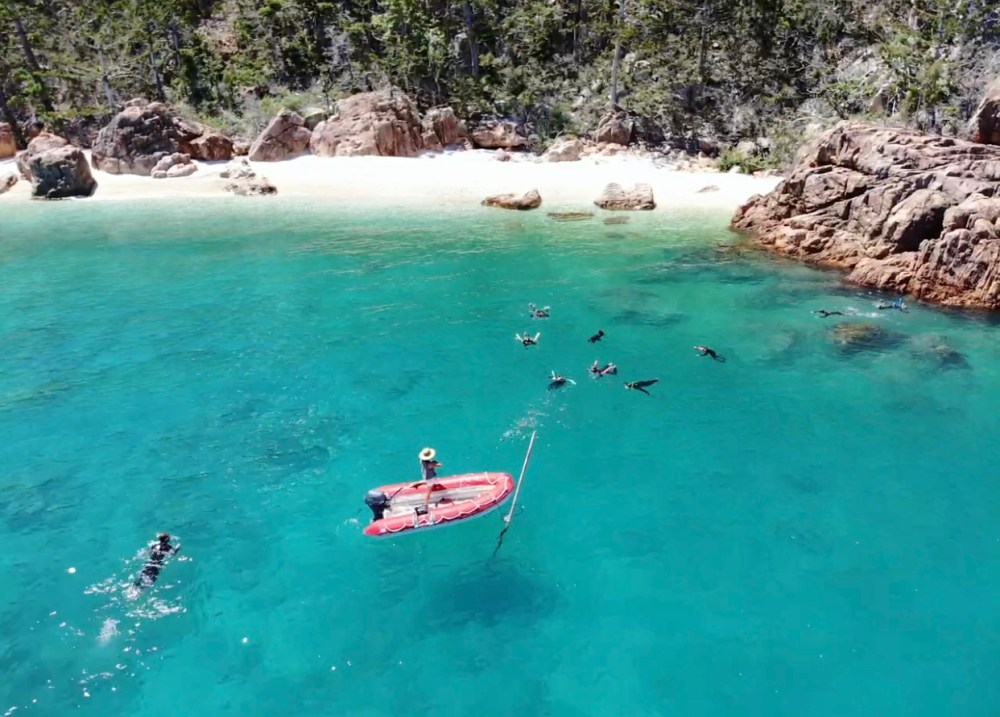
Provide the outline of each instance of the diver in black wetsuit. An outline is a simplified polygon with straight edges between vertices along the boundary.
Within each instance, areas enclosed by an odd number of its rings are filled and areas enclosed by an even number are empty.
[[[844,316],[843,312],[839,311],[830,311],[823,309],[813,312],[818,316],[822,318],[826,318],[830,316]]]
[[[716,361],[724,362],[727,360],[722,356],[712,349],[706,346],[698,345],[699,346],[694,346],[695,350],[699,351],[701,356],[707,356],[711,358]]]
[[[590,343],[594,343],[598,342],[605,336],[605,332],[603,330],[599,330],[596,334],[592,335],[588,340]]]
[[[178,553],[181,547],[170,545],[171,536],[167,533],[160,533],[157,537],[157,541],[150,545],[150,555],[134,584],[142,590],[153,585],[164,565],[164,561],[167,556]]]

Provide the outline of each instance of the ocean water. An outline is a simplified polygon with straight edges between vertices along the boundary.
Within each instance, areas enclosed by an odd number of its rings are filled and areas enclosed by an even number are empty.
[[[617,225],[554,222],[542,212],[344,210],[300,201],[74,202],[4,206],[0,232],[0,715],[251,715],[648,717],[671,715],[1000,715],[1000,414],[1000,324],[993,318],[914,305],[909,313],[875,311],[879,296],[841,284],[839,277],[746,250],[726,229],[726,215],[660,212]],[[448,472],[503,470],[518,474],[532,428],[539,434],[511,529],[494,559],[500,514],[429,533],[376,542],[361,535],[368,487],[418,477],[417,451],[432,444]],[[161,529],[176,534],[183,548],[152,588],[136,596],[128,588],[150,539]],[[837,323],[873,324],[878,335],[859,344],[838,343]],[[620,375],[593,381],[585,371],[593,360],[618,363]],[[551,369],[577,380],[576,386],[547,391]],[[649,396],[623,389],[623,380],[654,379]],[[527,303],[552,306],[549,320],[529,320]],[[512,336],[541,330],[540,345],[525,349]],[[693,344],[714,346],[725,363],[697,356]],[[847,317],[816,318],[817,308],[845,310]]]

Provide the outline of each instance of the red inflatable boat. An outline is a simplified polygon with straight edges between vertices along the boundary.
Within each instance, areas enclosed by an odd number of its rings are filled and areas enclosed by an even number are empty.
[[[511,475],[500,472],[482,472],[436,478],[430,482],[431,490],[428,503],[428,482],[409,482],[381,486],[368,492],[364,501],[373,510],[374,520],[363,530],[366,536],[385,536],[435,527],[472,518],[486,513],[500,506],[513,492],[515,484]]]

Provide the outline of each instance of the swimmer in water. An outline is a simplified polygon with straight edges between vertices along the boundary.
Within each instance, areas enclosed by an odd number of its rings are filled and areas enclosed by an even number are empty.
[[[647,395],[652,395],[645,389],[657,383],[659,379],[651,379],[653,380],[648,380],[629,382],[625,382],[626,389],[637,390]]]
[[[609,362],[606,366],[601,369],[598,374],[601,377],[609,375],[617,375],[617,366],[613,363]]]
[[[715,361],[725,362],[727,360],[722,356],[712,349],[706,346],[697,345],[693,348],[698,351],[699,351],[701,356],[707,356],[711,357]]]
[[[568,383],[574,385],[575,385],[575,381],[566,378],[558,374],[554,371],[552,371],[550,377],[550,382],[548,388],[550,391],[561,387]]]
[[[595,360],[588,370],[591,375],[598,377],[601,375],[601,368],[598,360]]]
[[[843,312],[839,311],[830,311],[823,309],[812,312],[822,318],[826,318],[830,316],[844,316]]]
[[[529,304],[529,313],[532,318],[537,318],[541,319],[550,317],[550,307],[548,306],[540,308],[537,307],[533,304]]]
[[[598,342],[605,336],[605,332],[603,330],[599,330],[596,334],[592,335],[588,340],[590,343],[594,343]]]
[[[903,312],[908,312],[908,308],[905,303],[903,298],[901,297],[892,302],[880,302],[877,308],[881,310],[891,309]]]
[[[149,557],[134,585],[142,590],[153,585],[156,581],[160,572],[164,566],[164,560],[168,556],[179,552],[181,546],[174,546],[170,544],[171,536],[167,533],[160,533],[157,537],[157,541],[149,545],[150,552]]]
[[[540,332],[536,333],[534,337],[530,336],[526,331],[523,336],[519,334],[515,334],[515,339],[520,342],[521,342],[524,347],[527,347],[532,345],[536,345],[540,336]]]

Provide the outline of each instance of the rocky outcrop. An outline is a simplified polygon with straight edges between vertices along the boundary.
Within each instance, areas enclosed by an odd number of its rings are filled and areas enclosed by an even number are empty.
[[[12,157],[16,154],[17,150],[14,135],[11,126],[7,123],[0,123],[0,159]]]
[[[69,146],[69,141],[59,136],[46,132],[42,132],[35,136],[29,143],[27,148],[16,155],[16,164],[22,176],[30,182],[33,178],[30,166],[32,160],[39,155],[50,150]]]
[[[424,147],[424,129],[411,100],[405,95],[396,91],[381,91],[353,95],[338,102],[336,115],[320,123],[312,133],[310,144],[313,153],[322,156],[372,156],[415,157]]]
[[[1000,147],[978,144],[905,130],[878,128],[850,122],[828,132],[802,155],[796,168],[768,195],[754,197],[737,211],[732,223],[734,228],[752,233],[760,244],[777,252],[824,266],[849,269],[848,281],[943,304],[1000,309]]]
[[[306,127],[311,131],[315,129],[321,122],[325,121],[328,117],[327,111],[319,108],[307,108],[302,113],[302,117]]]
[[[97,186],[83,152],[80,148],[67,145],[38,152],[31,156],[28,163],[32,184],[32,197],[54,199],[78,196],[85,197],[93,194]]]
[[[1000,145],[1000,79],[987,89],[981,102],[969,123],[969,138],[974,142],[995,145]]]
[[[194,173],[199,168],[192,161],[190,155],[179,153],[175,153],[163,157],[152,170],[151,175],[153,179],[174,178],[188,176]]]
[[[607,184],[603,192],[594,202],[600,208],[610,210],[653,210],[656,206],[653,195],[652,188],[647,184],[636,184],[632,189],[626,189],[615,183]]]
[[[225,191],[242,196],[260,196],[273,195],[277,193],[276,187],[263,177],[259,177],[246,157],[241,157],[230,162],[220,173],[220,177],[230,180],[222,186]]]
[[[475,147],[486,149],[523,149],[527,147],[528,140],[522,129],[516,123],[506,120],[486,119],[479,122],[469,130],[469,137]]]
[[[4,194],[12,188],[19,180],[19,178],[17,174],[11,172],[0,176],[0,195]]]
[[[615,111],[603,116],[593,134],[594,141],[600,143],[627,145],[632,141],[634,124],[626,111]]]
[[[490,196],[483,200],[482,205],[507,209],[522,210],[528,210],[538,208],[542,202],[541,196],[537,190],[532,190],[522,195],[512,193]]]
[[[578,161],[585,148],[583,143],[578,139],[562,139],[553,143],[545,154],[545,158],[551,162]]]
[[[205,127],[182,119],[165,104],[158,102],[146,103],[141,100],[133,100],[104,127],[99,132],[92,148],[92,163],[94,168],[113,174],[133,174],[145,176],[150,175],[154,166],[165,156],[175,153],[191,153],[191,142],[205,133]]]
[[[311,133],[305,124],[301,116],[291,110],[283,109],[271,121],[251,145],[248,154],[249,158],[254,161],[280,161],[301,154],[307,150],[310,141]]]
[[[431,109],[424,118],[423,123],[425,148],[431,149],[434,144],[442,148],[462,144],[466,139],[468,133],[464,124],[456,116],[450,107]]]
[[[193,159],[205,161],[229,161],[234,155],[234,142],[228,137],[218,132],[208,131],[190,142],[188,155]]]

